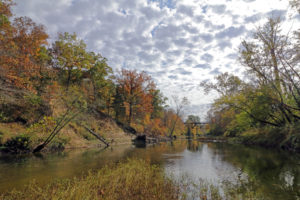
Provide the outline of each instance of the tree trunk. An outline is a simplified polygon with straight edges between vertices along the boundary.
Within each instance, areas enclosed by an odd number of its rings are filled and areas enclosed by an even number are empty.
[[[109,145],[109,144],[104,138],[97,134],[93,131],[87,127],[83,125],[84,128],[93,135],[99,140],[105,144],[107,148]]]

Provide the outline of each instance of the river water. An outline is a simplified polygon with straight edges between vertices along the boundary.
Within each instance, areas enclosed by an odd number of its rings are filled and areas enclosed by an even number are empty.
[[[144,147],[136,147],[132,145],[124,145],[108,148],[104,150],[98,149],[91,149],[71,150],[59,153],[46,154],[38,156],[0,156],[0,193],[12,190],[14,188],[20,189],[33,180],[41,184],[45,184],[53,180],[61,178],[70,178],[76,176],[80,176],[90,170],[96,170],[108,163],[121,161],[125,159],[134,157],[149,160],[152,164],[157,164],[164,168],[166,172],[171,174],[176,177],[184,175],[197,179],[204,180],[216,186],[224,182],[236,183],[241,182],[247,182],[247,187],[250,187],[253,192],[259,194],[266,199],[280,199],[284,200],[293,199],[300,199],[300,155],[291,153],[254,147],[248,147],[241,145],[234,145],[223,143],[204,143],[194,140],[178,140],[171,143],[164,143],[156,145]]]

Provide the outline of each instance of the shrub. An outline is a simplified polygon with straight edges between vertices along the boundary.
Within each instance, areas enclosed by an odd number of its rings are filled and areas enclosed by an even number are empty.
[[[0,114],[0,122],[8,122],[9,120],[9,119],[3,111],[1,111]]]
[[[71,139],[67,138],[59,137],[55,137],[51,142],[49,146],[49,150],[52,151],[63,151],[65,148],[65,146],[69,141]]]
[[[29,136],[25,135],[21,135],[14,137],[8,140],[4,143],[2,151],[9,153],[19,154],[20,153],[26,153],[30,152],[30,147],[31,141]]]

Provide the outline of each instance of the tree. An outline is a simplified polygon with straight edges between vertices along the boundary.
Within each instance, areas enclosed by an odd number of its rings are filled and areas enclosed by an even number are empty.
[[[73,90],[71,95],[66,95],[62,97],[65,104],[66,109],[65,109],[64,113],[59,116],[55,122],[55,126],[54,127],[51,131],[46,139],[39,145],[33,149],[33,153],[37,153],[41,151],[43,149],[59,134],[61,130],[65,127],[73,120],[86,110],[87,105],[85,99],[82,94],[80,94],[78,90]]]
[[[6,0],[8,1],[1,1],[0,6],[0,32],[1,30],[0,39],[0,61],[1,69],[0,78],[6,82],[19,88],[29,90],[35,92],[35,85],[39,84],[40,79],[44,78],[40,68],[45,66],[40,64],[40,57],[44,50],[44,46],[47,45],[47,40],[48,36],[45,32],[43,26],[35,24],[29,17],[22,17],[11,19],[12,14],[10,8],[13,2]]]
[[[181,117],[176,115],[174,110],[170,108],[164,110],[163,120],[163,124],[166,128],[166,132],[165,135],[169,137],[171,137],[176,134],[180,134],[184,133],[185,127],[185,126]],[[172,136],[170,136],[171,131],[173,131]],[[176,123],[173,122],[177,121],[176,122]]]
[[[191,123],[195,124],[200,123],[200,117],[198,116],[192,115],[188,115],[186,122],[187,123]]]
[[[300,81],[299,66],[300,62],[299,49],[299,45],[294,43],[295,40],[290,36],[281,33],[281,25],[280,18],[270,18],[264,26],[258,28],[254,33],[252,38],[247,41],[242,42],[239,61],[244,66],[247,73],[247,79],[243,81],[236,77],[227,73],[222,74],[216,77],[216,83],[201,83],[207,92],[211,90],[215,90],[221,95],[215,101],[209,114],[210,128],[210,132],[218,135],[223,134],[229,136],[235,136],[253,127],[262,127],[266,126],[279,127],[298,122],[300,118],[300,87],[299,89]]]
[[[173,120],[169,135],[169,137],[173,137],[173,135],[176,125],[180,119],[182,117],[185,106],[187,106],[189,103],[188,99],[185,97],[183,97],[180,101],[178,97],[179,96],[174,96],[176,95],[172,96],[172,98],[175,108],[175,119]]]
[[[119,109],[124,106],[124,108],[127,124],[130,125],[135,118],[143,118],[146,113],[151,113],[153,110],[152,100],[152,96],[150,92],[155,89],[155,85],[152,80],[151,77],[144,72],[139,73],[135,69],[134,71],[123,69],[117,77],[117,90],[116,94],[115,101],[119,103],[117,107],[114,108]],[[116,112],[118,118],[118,110]]]
[[[43,115],[49,115],[51,112],[50,107],[44,95],[51,80],[51,77],[49,65],[47,58],[47,40],[48,36],[43,26],[37,24],[27,17],[23,17],[13,18],[11,11],[12,1],[8,0],[0,1],[0,111],[7,119],[3,121],[20,121],[23,123],[31,123],[36,121]]]
[[[93,95],[92,101],[94,106],[100,109],[101,110],[105,110],[108,115],[110,115],[110,110],[112,106],[114,98],[113,97],[115,94],[115,86],[112,80],[113,79],[111,66],[110,68],[107,63],[107,59],[102,57],[100,54],[96,54],[92,52],[90,52],[92,64],[90,68],[87,73],[87,77],[91,80]]]
[[[224,73],[219,75],[215,77],[216,82],[215,84],[205,81],[201,82],[200,85],[200,86],[204,88],[205,93],[209,93],[211,90],[215,90],[216,91],[221,95],[225,96],[228,95],[232,95],[242,90],[243,84],[239,77],[232,75],[226,72]]]
[[[298,113],[300,104],[299,97],[300,93],[299,82],[299,72],[296,70],[299,60],[295,60],[295,51],[290,39],[289,36],[281,34],[280,25],[280,18],[273,19],[271,17],[263,27],[259,27],[254,34],[254,40],[251,42],[242,41],[242,45],[240,61],[246,68],[249,74],[253,75],[253,78],[257,86],[264,91],[264,97],[273,105],[272,112],[280,113],[280,120],[282,124],[291,123],[300,119]]]
[[[187,129],[187,135],[191,136],[189,135],[193,134],[193,135],[197,134],[197,128],[200,128],[200,117],[198,116],[192,115],[188,115],[188,117],[185,123],[187,127],[188,131]]]
[[[89,70],[95,62],[95,57],[98,58],[98,56],[94,54],[88,53],[86,50],[86,45],[83,40],[78,39],[75,33],[71,34],[66,32],[58,34],[58,40],[54,42],[53,46],[52,51],[53,64],[55,68],[59,70],[60,79],[62,83],[66,85],[67,91],[71,83],[80,83],[82,79],[83,72]]]
[[[164,97],[160,90],[156,89],[153,89],[149,91],[152,97],[152,102],[153,112],[151,114],[151,118],[153,119],[157,118],[161,118],[163,115],[164,106],[165,106],[167,99],[168,98]]]
[[[300,13],[300,1],[298,0],[290,0],[290,5],[291,3],[292,7],[296,8],[299,13]]]

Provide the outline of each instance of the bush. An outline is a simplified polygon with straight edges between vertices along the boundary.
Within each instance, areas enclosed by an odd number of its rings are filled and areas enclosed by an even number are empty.
[[[5,113],[2,111],[0,113],[0,122],[5,122],[9,121],[9,117],[7,117]]]
[[[30,148],[31,141],[29,136],[25,135],[21,135],[14,137],[8,140],[4,143],[2,151],[9,153],[19,154],[20,153],[29,153],[31,149]]]
[[[55,137],[51,142],[49,145],[49,150],[52,151],[63,151],[65,149],[65,145],[69,142],[70,139],[69,138]]]

